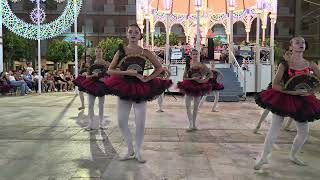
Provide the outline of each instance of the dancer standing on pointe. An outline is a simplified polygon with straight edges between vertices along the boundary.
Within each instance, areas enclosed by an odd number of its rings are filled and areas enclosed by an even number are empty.
[[[256,170],[261,168],[264,164],[268,163],[268,159],[271,153],[273,144],[275,143],[279,131],[282,125],[283,120],[285,116],[289,116],[295,120],[297,129],[297,134],[293,142],[292,148],[290,153],[289,158],[295,164],[303,166],[307,164],[298,158],[297,155],[306,141],[309,133],[309,128],[308,123],[320,118],[320,101],[313,94],[313,90],[308,92],[304,91],[289,91],[284,89],[282,85],[286,83],[290,77],[300,74],[310,74],[313,70],[313,74],[320,78],[320,71],[317,65],[313,62],[308,62],[302,57],[305,50],[305,40],[301,37],[295,37],[290,42],[293,51],[292,56],[287,62],[283,61],[279,66],[272,85],[272,88],[258,94],[256,98],[256,103],[263,108],[270,110],[273,114],[271,126],[266,137],[264,145],[264,149],[261,155],[258,159],[254,167]]]
[[[209,80],[209,84],[210,82],[212,86],[212,90],[214,97],[214,101],[213,106],[211,111],[214,112],[218,112],[218,110],[216,109],[219,99],[219,91],[224,89],[224,85],[223,84],[218,82],[218,77],[220,77],[219,80],[221,81],[224,77],[222,73],[218,70],[215,67],[215,63],[213,62],[211,63],[211,67],[210,69],[212,73],[212,77]],[[199,107],[200,109],[205,100],[206,100],[207,96],[204,96],[201,100]]]
[[[94,110],[95,100],[97,96],[99,100],[99,129],[103,129],[104,107],[105,96],[107,91],[103,81],[105,77],[108,77],[106,71],[107,73],[108,62],[104,61],[103,58],[103,53],[101,48],[97,47],[95,51],[96,57],[95,63],[89,67],[88,73],[85,80],[81,83],[81,85],[85,90],[88,94],[89,98],[88,99],[88,107],[89,123],[87,127],[84,129],[89,131],[98,129],[98,128],[94,126]]]
[[[85,109],[84,100],[84,96],[85,90],[81,85],[81,84],[86,78],[88,71],[89,66],[90,68],[91,62],[91,57],[88,55],[87,54],[86,60],[81,66],[81,68],[78,77],[72,82],[76,85],[74,86],[78,86],[79,93],[79,97],[81,102],[81,107],[78,108],[78,110],[82,110]]]
[[[271,110],[265,109],[262,114],[258,122],[254,131],[254,133],[258,134],[258,132],[260,128],[262,123],[266,118],[268,115],[270,111]],[[287,49],[283,55],[283,60],[279,61],[281,62],[283,61],[287,61],[291,58],[292,54],[291,46],[288,51]],[[284,127],[285,130],[290,131],[291,131],[290,128],[289,129],[291,122],[292,124],[293,119],[289,117],[289,119],[286,123]],[[272,83],[270,83],[267,88],[267,89],[271,89],[272,87]]]
[[[170,71],[166,68],[168,67],[164,67],[163,66],[162,71],[158,77],[164,80],[169,80],[169,79],[171,75]],[[156,111],[159,112],[164,112],[163,109],[164,93],[160,95],[157,99],[158,104],[159,108],[160,109]]]
[[[131,24],[127,30],[128,46],[124,47],[120,45],[118,50],[113,59],[108,72],[112,76],[104,81],[108,91],[112,94],[118,96],[118,124],[121,132],[128,147],[128,152],[119,160],[127,160],[133,157],[140,163],[144,163],[146,162],[142,157],[140,152],[143,141],[146,115],[146,102],[155,99],[173,84],[171,80],[163,80],[156,77],[161,73],[162,69],[161,65],[155,56],[148,50],[144,49],[137,44],[143,37],[141,30],[137,24]],[[135,138],[135,147],[133,147],[131,133],[128,126],[128,120],[132,105],[134,109],[136,129]],[[152,64],[155,69],[153,73],[147,77],[143,76],[143,72],[146,68],[145,66],[148,62]]]
[[[190,132],[196,130],[197,130],[196,121],[198,111],[200,102],[202,97],[210,93],[212,89],[211,85],[208,81],[211,76],[212,78],[212,73],[208,67],[204,64],[200,62],[198,58],[198,54],[199,52],[195,49],[194,48],[191,52],[191,57],[192,65],[190,65],[190,60],[186,59],[186,66],[182,82],[178,82],[178,89],[180,89],[180,92],[184,93],[186,95],[185,100],[186,107],[188,119],[189,121],[189,127],[186,132]],[[191,103],[193,100],[193,112],[191,112]]]

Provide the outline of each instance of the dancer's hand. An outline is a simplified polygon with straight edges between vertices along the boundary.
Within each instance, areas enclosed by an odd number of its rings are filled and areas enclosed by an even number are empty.
[[[137,71],[132,69],[127,69],[129,70],[126,70],[127,75],[130,76],[135,76],[139,73]]]
[[[200,80],[200,77],[193,77],[190,79],[196,81]]]
[[[199,78],[198,77],[195,81],[199,83],[205,83],[206,81],[206,80]]]
[[[303,96],[309,96],[314,94],[314,93],[311,89],[311,91],[302,90],[298,90],[294,92],[296,92],[296,95]]]
[[[140,74],[138,74],[135,76],[143,82],[146,82],[151,81],[149,79]]]
[[[301,95],[302,96],[307,96],[314,95],[316,93],[312,90],[307,92],[306,92]]]
[[[92,78],[94,76],[92,75],[86,75],[86,78]]]

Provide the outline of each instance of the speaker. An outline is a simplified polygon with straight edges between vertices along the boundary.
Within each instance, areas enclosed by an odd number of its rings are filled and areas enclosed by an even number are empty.
[[[208,38],[208,59],[214,59],[214,43],[213,38]]]

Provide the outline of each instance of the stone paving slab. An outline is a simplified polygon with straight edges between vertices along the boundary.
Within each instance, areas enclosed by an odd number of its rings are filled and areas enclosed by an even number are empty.
[[[205,103],[199,114],[199,131],[191,133],[186,133],[187,121],[183,98],[178,96],[178,102],[169,96],[165,96],[165,113],[157,113],[157,102],[148,103],[148,109],[145,134],[145,142],[143,146],[143,154],[148,163],[140,164],[133,160],[122,162],[117,160],[119,155],[125,153],[126,149],[116,122],[116,102],[114,97],[106,97],[105,115],[104,122],[106,129],[88,132],[82,129],[88,124],[87,109],[83,111],[76,110],[80,104],[79,99],[71,93],[52,93],[54,94],[34,95],[23,97],[0,97],[0,180],[67,180],[71,179],[80,180],[195,180],[300,180],[314,180],[320,178],[320,127],[318,122],[311,124],[311,132],[308,141],[302,150],[301,155],[310,165],[306,167],[299,167],[289,162],[288,155],[295,132],[281,131],[273,152],[271,163],[258,172],[253,170],[255,159],[261,151],[265,135],[269,126],[270,115],[262,126],[261,134],[253,134],[253,129],[262,112],[250,99],[246,102],[232,103],[219,103],[219,113],[210,112],[211,104]],[[133,137],[135,128],[132,114],[131,112],[129,124]]]

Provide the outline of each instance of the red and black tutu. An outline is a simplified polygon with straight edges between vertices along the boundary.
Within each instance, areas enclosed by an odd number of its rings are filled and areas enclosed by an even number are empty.
[[[79,91],[83,91],[84,93],[85,90],[83,86],[82,85],[83,81],[87,79],[85,78],[87,77],[80,75],[75,79],[74,78],[73,82],[76,87],[77,85],[79,89]]]
[[[224,89],[224,85],[221,83],[217,83],[219,82],[212,84],[212,91],[216,91],[223,90]]]
[[[82,87],[84,91],[91,95],[101,97],[107,94],[108,91],[107,91],[106,87],[102,81],[97,78],[85,78],[87,79],[83,80],[79,86],[80,87]]]
[[[294,119],[299,122],[312,122],[320,118],[320,101],[314,95],[306,96],[299,96],[286,94],[276,90],[270,88],[264,91],[263,91],[256,95],[255,100],[258,105],[263,108],[271,111],[271,112],[281,116],[288,116]]]
[[[210,80],[209,78],[209,83],[210,83],[212,87],[212,91],[216,91],[223,90],[224,89],[224,85],[222,83],[218,83],[215,79],[211,78]]]
[[[145,101],[150,101],[155,99],[160,95],[165,92],[165,90],[169,88],[172,84],[172,80],[165,80],[158,78],[153,78],[155,79],[148,81],[150,82],[143,82],[138,79],[134,77],[121,76],[117,75],[114,75],[108,78],[105,78],[104,83],[110,94],[118,96],[120,99],[124,100],[133,101],[137,103]]]
[[[209,79],[209,83],[210,83],[212,87],[212,91],[217,91],[222,90],[224,89],[224,85],[223,84],[218,82],[217,79],[217,78],[219,74],[217,71],[213,70],[212,69],[213,77]]]
[[[209,94],[212,90],[212,86],[209,82],[203,83],[199,83],[193,80],[183,80],[182,82],[178,82],[177,87],[180,91],[180,92],[189,96],[196,96],[194,97],[203,96]]]

